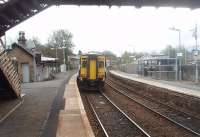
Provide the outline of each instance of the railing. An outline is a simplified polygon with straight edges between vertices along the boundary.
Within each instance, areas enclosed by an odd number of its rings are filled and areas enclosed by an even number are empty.
[[[12,88],[12,89],[15,93],[17,97],[20,97],[21,89],[21,84],[18,74],[15,70],[11,60],[10,59],[7,54],[5,50],[1,49],[0,50],[0,69],[3,73],[9,83]]]

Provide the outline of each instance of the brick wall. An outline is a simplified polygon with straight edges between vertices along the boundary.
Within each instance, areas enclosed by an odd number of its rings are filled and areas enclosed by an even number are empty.
[[[16,59],[18,66],[18,73],[20,77],[21,80],[23,80],[23,75],[22,64],[26,64],[25,63],[29,64],[30,80],[30,81],[34,81],[34,67],[33,56],[32,56],[23,50],[19,48],[16,48],[12,49],[12,50],[8,52],[9,57],[12,59],[14,57],[16,57]]]

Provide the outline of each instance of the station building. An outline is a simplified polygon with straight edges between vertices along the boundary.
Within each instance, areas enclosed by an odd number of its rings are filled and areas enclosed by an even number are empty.
[[[21,80],[21,82],[26,83],[37,81],[40,81],[52,79],[52,74],[55,73],[59,72],[59,67],[60,63],[59,63],[58,59],[55,58],[43,57],[41,52],[37,50],[35,45],[33,41],[29,40],[29,41],[26,40],[24,32],[19,32],[19,34],[18,43],[13,43],[7,50],[8,55],[12,61],[16,70],[18,73]]]

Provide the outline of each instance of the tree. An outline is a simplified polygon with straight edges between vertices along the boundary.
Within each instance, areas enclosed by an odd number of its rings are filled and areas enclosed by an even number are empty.
[[[32,41],[33,41],[37,49],[38,48],[39,50],[40,47],[44,47],[43,46],[39,38],[37,37],[32,37]]]
[[[166,48],[161,51],[161,53],[162,53],[169,56],[171,58],[176,58],[176,54],[178,53],[182,53],[181,61],[184,63],[187,63],[187,60],[189,52],[184,46],[179,47],[175,48],[174,49],[171,45],[167,45]]]
[[[117,58],[117,57],[112,51],[106,50],[101,53],[103,54],[108,58],[112,60],[116,60]]]
[[[52,33],[49,37],[48,42],[49,46],[51,46],[55,48],[65,48],[72,51],[72,49],[74,46],[73,42],[72,41],[73,36],[72,33],[67,30],[59,29],[61,30],[57,30]]]
[[[134,59],[137,59],[143,56],[148,54],[149,53],[139,52],[128,52],[126,51],[122,54],[121,59],[121,63],[125,64],[130,63],[134,61]]]
[[[124,64],[131,63],[131,56],[132,56],[134,55],[130,52],[125,51],[122,55],[121,58],[122,63]]]
[[[57,56],[61,62],[63,59],[63,55],[64,54],[60,53],[64,47],[65,57],[67,59],[66,55],[67,56],[71,54],[72,54],[72,52],[74,45],[72,41],[73,36],[72,33],[67,30],[59,29],[61,30],[57,30],[53,32],[52,33],[49,37],[47,45],[49,47],[53,50],[55,51],[56,58]]]
[[[177,49],[172,47],[171,45],[167,45],[166,48],[161,51],[162,54],[167,55],[171,58],[175,58],[176,56],[176,51]]]
[[[106,59],[110,60],[109,64],[107,65],[111,65],[112,64],[113,65],[117,63],[117,57],[112,51],[106,50],[101,53],[104,55],[105,55]],[[108,63],[108,62],[107,61],[107,63]]]
[[[37,51],[41,52],[42,56],[48,57],[52,57],[55,58],[56,57],[55,54],[55,50],[54,50],[46,44],[43,44],[41,43],[39,38],[37,37],[33,37],[31,40],[31,42],[32,40],[35,45]]]

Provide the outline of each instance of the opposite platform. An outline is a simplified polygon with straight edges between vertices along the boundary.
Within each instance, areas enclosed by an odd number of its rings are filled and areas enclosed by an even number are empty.
[[[61,110],[59,116],[59,120],[57,130],[57,137],[94,137],[94,135],[88,119],[82,102],[77,85],[76,80],[76,75],[74,75],[66,86],[64,96],[65,101],[65,105],[64,110]]]
[[[190,89],[185,87],[177,86],[172,84],[171,85],[169,81],[168,83],[166,82],[162,82],[162,80],[156,80],[143,77],[133,74],[123,73],[125,72],[111,70],[110,73],[120,77],[128,79],[139,82],[149,84],[147,85],[151,85],[153,86],[162,88],[171,90],[172,91],[173,91],[184,94],[200,98],[200,91],[195,89]]]

